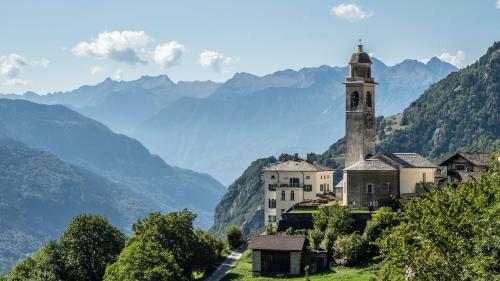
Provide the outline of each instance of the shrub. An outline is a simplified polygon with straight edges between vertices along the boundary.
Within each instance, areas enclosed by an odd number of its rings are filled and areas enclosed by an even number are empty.
[[[243,234],[241,228],[235,225],[232,225],[227,228],[225,232],[226,240],[228,244],[231,249],[234,249],[238,247],[242,244],[243,240]]]
[[[334,256],[338,265],[347,266],[359,265],[365,258],[366,242],[360,234],[354,233],[349,235],[342,235],[337,238],[334,244]]]

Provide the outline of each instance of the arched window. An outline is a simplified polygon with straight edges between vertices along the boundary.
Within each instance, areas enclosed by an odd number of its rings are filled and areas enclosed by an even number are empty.
[[[372,107],[372,96],[370,92],[367,92],[366,95],[366,106],[368,107]]]
[[[359,104],[359,93],[356,91],[351,94],[351,106],[352,108],[356,108]]]
[[[353,73],[352,77],[355,78],[353,77],[358,77],[357,73],[358,75],[358,69],[359,68],[355,67],[354,66]]]
[[[286,196],[285,191],[282,191],[281,194],[281,199],[282,201],[286,200]]]
[[[294,195],[294,191],[291,191],[290,196],[290,200],[293,201],[295,200]]]
[[[371,68],[368,68],[367,71],[367,78],[371,78]]]

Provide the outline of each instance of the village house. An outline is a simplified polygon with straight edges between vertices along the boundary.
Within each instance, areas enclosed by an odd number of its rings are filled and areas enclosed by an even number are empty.
[[[265,206],[264,210],[265,218],[265,225],[272,224],[276,226],[282,215],[289,208],[300,202],[311,200],[318,199],[320,194],[333,192],[333,169],[325,167],[313,162],[311,153],[306,160],[299,158],[297,154],[290,158],[287,156],[281,161],[263,169],[263,174]]]
[[[479,177],[481,173],[487,170],[489,162],[491,155],[488,153],[479,153],[475,152],[471,153],[465,153],[459,152],[447,158],[438,165],[446,168],[446,183],[449,184],[456,185],[460,181],[465,181],[471,179],[475,179]]]

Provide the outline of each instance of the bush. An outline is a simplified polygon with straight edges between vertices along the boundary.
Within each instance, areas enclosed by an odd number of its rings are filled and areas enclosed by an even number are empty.
[[[243,234],[241,228],[235,225],[232,225],[227,228],[225,232],[226,240],[228,244],[231,249],[235,249],[241,245],[243,241]]]
[[[342,235],[337,238],[334,244],[334,256],[338,265],[345,266],[349,266],[358,265],[362,263],[365,259],[366,242],[361,235],[354,233],[350,235]]]
[[[273,223],[269,223],[266,227],[266,234],[268,235],[272,235],[276,234],[276,228],[271,224]]]
[[[309,234],[310,244],[312,249],[314,249],[318,250],[320,247],[320,245],[324,237],[324,233],[320,230],[318,229],[314,229],[309,232]]]
[[[350,208],[346,206],[342,206],[337,203],[334,204],[320,207],[318,211],[313,214],[313,220],[314,228],[324,232],[328,229],[330,229],[336,234],[334,235],[346,234],[350,232],[354,221],[350,213],[351,212]]]

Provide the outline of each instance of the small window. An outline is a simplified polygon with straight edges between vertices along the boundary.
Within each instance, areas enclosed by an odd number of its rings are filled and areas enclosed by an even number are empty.
[[[373,193],[373,184],[369,183],[367,185],[367,193]]]
[[[324,185],[322,184],[320,184],[320,191],[323,192],[324,190]]]
[[[368,107],[372,107],[372,96],[370,92],[367,92],[366,95],[366,106]]]
[[[422,182],[424,182],[425,184],[426,180],[426,173],[423,173],[422,176]]]
[[[290,194],[290,199],[291,201],[295,201],[294,191],[291,191]]]
[[[306,176],[306,179],[310,179],[310,176]]]
[[[268,186],[268,190],[271,191],[276,191],[277,184],[269,184]]]
[[[271,222],[276,222],[276,216],[273,215],[269,215],[268,217],[268,221]]]
[[[275,175],[271,175],[271,179],[275,179]]]
[[[286,200],[286,196],[285,191],[282,191],[281,194],[281,199],[282,201]]]
[[[304,191],[307,192],[311,192],[312,190],[312,185],[304,185]]]
[[[460,170],[458,171],[466,170],[466,164],[455,164],[455,170]]]
[[[387,184],[388,193],[392,192],[391,191],[391,184],[389,181]]]

